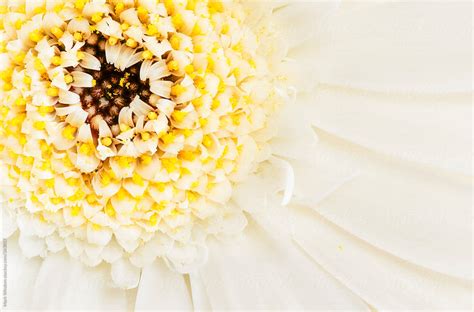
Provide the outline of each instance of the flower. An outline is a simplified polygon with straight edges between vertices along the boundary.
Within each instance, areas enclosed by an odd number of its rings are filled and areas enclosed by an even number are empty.
[[[4,64],[2,68],[2,112],[2,171],[7,177],[3,192],[8,215],[25,225],[20,227],[20,244],[25,254],[46,257],[59,249],[48,245],[49,240],[61,240],[69,254],[90,266],[96,266],[105,261],[111,263],[113,280],[121,287],[136,287],[140,269],[158,257],[166,258],[177,270],[185,272],[204,261],[207,255],[206,236],[243,230],[247,222],[241,207],[227,204],[235,184],[243,180],[264,157],[256,160],[255,153],[264,148],[268,139],[260,140],[257,135],[277,106],[278,97],[269,85],[263,97],[252,93],[259,85],[256,80],[268,81],[274,79],[267,68],[254,62],[259,57],[254,34],[234,12],[242,10],[239,4],[208,1],[172,2],[98,0],[86,1],[63,1],[49,11],[50,2],[33,7],[14,6],[9,2],[2,11],[3,19],[10,21],[20,14],[25,20],[13,29],[4,25],[2,36]],[[241,39],[230,40],[226,25],[234,25]],[[115,271],[128,268],[134,280],[124,280]],[[109,248],[118,248],[121,254],[112,260],[108,257]],[[28,82],[17,86],[12,79],[19,74]],[[166,250],[149,247],[166,241]],[[176,255],[187,249],[194,251],[186,257]],[[199,45],[203,35],[211,49]],[[33,224],[41,224],[30,231],[25,231]]]
[[[120,30],[110,25],[118,41],[112,40],[113,57],[125,57],[110,64],[114,69],[122,67],[134,77],[146,77],[158,84],[148,99],[134,93],[116,115],[73,104],[48,104],[27,117],[10,121],[23,124],[19,139],[8,134],[7,144],[14,153],[1,154],[7,166],[16,152],[27,150],[31,158],[16,159],[17,170],[2,170],[8,196],[4,214],[7,236],[20,228],[8,241],[9,306],[40,309],[248,309],[368,310],[379,309],[470,309],[472,263],[470,242],[471,158],[467,156],[471,81],[466,69],[470,61],[469,7],[457,4],[294,2],[207,3],[207,12],[216,17],[199,19],[199,1],[165,1],[158,7],[151,1],[116,1],[105,7],[103,1],[75,1],[73,6],[58,6],[62,20],[78,20],[74,12],[80,8],[87,19],[97,24],[115,13],[120,17]],[[176,213],[175,191],[192,186],[199,170],[211,170],[215,179],[226,177],[231,163],[214,159],[220,153],[217,143],[227,146],[226,155],[241,155],[234,181],[216,183],[201,175],[195,188],[184,195],[193,215]],[[222,121],[215,117],[242,103],[223,97],[219,90],[230,73],[238,86],[255,104],[252,116]],[[73,139],[71,165],[62,156],[64,150],[39,143],[60,132],[50,126],[61,108],[66,139]],[[227,68],[221,52],[213,52],[212,36],[204,36],[214,29],[220,30],[222,46],[240,42],[228,58],[238,69]],[[28,76],[14,72],[4,83],[15,96],[30,89]],[[25,199],[21,196],[37,189],[27,175],[40,176],[49,192]],[[75,195],[78,178],[82,190],[93,187],[79,207],[62,198]],[[242,140],[243,148],[222,136],[231,132],[240,135],[255,125],[263,125]],[[195,60],[212,65],[213,72],[194,82]],[[202,146],[211,160],[204,161],[183,146]],[[44,260],[25,260],[18,252],[16,240],[28,258],[49,250]],[[143,46],[154,55],[142,54],[143,60],[131,66],[136,50]],[[245,73],[261,67],[265,75],[260,79],[245,78]],[[35,84],[35,100],[50,99],[42,91],[46,86]],[[219,29],[220,14],[229,14],[236,19]],[[29,26],[17,36],[26,39],[35,24],[24,22]],[[285,106],[265,101],[269,95],[283,99]],[[54,224],[46,219],[66,223],[58,236]],[[193,223],[193,230],[176,232],[169,230]],[[80,18],[73,30],[88,35]],[[36,1],[25,4],[25,12],[37,11]],[[43,153],[51,153],[51,164],[40,162]],[[198,99],[188,98],[205,87],[208,91]],[[89,181],[80,180],[99,161]],[[28,106],[29,98],[17,97],[19,106]],[[249,61],[238,54],[256,51]],[[95,122],[87,121],[88,114],[102,116]],[[149,21],[143,36],[136,28]],[[190,42],[184,35],[190,32],[199,38]],[[116,286],[133,289],[115,289],[109,284],[110,274]],[[86,95],[91,86],[72,91]],[[178,159],[187,161],[184,176]],[[53,196],[46,212],[42,201]],[[134,215],[134,209],[145,214],[141,219]],[[86,122],[81,121],[81,110],[87,113]],[[169,81],[166,71],[179,78]],[[13,40],[10,47],[19,47],[20,41]],[[24,175],[29,162],[34,170]],[[31,217],[42,212],[45,220]],[[111,115],[118,125],[106,122]],[[439,24],[440,16],[451,23]],[[78,162],[84,171],[73,170]],[[49,167],[62,173],[54,176]],[[69,92],[62,97],[73,101]],[[157,213],[147,214],[149,206]],[[14,21],[17,14],[4,19]],[[80,72],[93,76],[89,69]],[[139,240],[150,237],[145,245]],[[156,20],[147,14],[159,14]],[[174,218],[160,219],[163,214]]]

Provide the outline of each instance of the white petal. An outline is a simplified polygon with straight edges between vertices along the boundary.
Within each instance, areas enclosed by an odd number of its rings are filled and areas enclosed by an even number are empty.
[[[165,98],[170,98],[171,87],[173,86],[173,83],[169,81],[165,81],[157,80],[159,81],[154,81],[150,83],[150,91],[157,95],[161,96]]]
[[[193,303],[189,294],[184,277],[184,275],[171,271],[161,260],[153,263],[143,269],[139,287],[138,289],[135,307],[137,310],[146,309],[152,306],[158,306],[163,309],[172,310],[193,310]]]
[[[74,80],[73,81],[71,84],[72,86],[77,87],[85,87],[89,88],[92,87],[93,83],[93,77],[90,75],[86,73],[78,71],[74,71],[70,74],[72,75]]]
[[[133,265],[126,259],[121,258],[113,263],[111,268],[111,272],[112,278],[115,284],[119,287],[123,289],[129,289],[137,287],[140,278],[140,274],[141,270]]]
[[[212,186],[207,195],[209,199],[219,203],[223,203],[227,202],[230,197],[232,193],[232,187],[230,183],[226,178],[225,180],[221,181],[220,181]]]
[[[84,52],[84,58],[80,63],[81,67],[88,69],[99,71],[101,69],[101,65],[99,60],[94,56],[88,53]]]
[[[36,256],[44,256],[46,253],[46,248],[44,240],[35,236],[29,236],[22,233],[20,233],[19,240],[18,239],[19,245],[24,255],[28,258],[30,258]]]
[[[87,238],[89,243],[104,246],[111,240],[112,236],[112,231],[106,227],[102,227],[96,228],[89,223],[88,222],[87,229]]]
[[[130,108],[133,113],[138,116],[146,116],[149,112],[153,111],[153,108],[143,101],[142,101],[138,95],[137,94],[134,99],[130,104]]]
[[[70,91],[60,90],[59,91],[59,102],[65,104],[76,104],[80,103],[80,96],[75,93]]]

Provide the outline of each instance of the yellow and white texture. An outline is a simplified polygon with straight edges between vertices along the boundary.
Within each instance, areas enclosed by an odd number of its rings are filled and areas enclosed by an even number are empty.
[[[210,235],[226,236],[238,233],[248,224],[242,207],[229,201],[234,185],[245,180],[259,162],[268,161],[271,155],[267,142],[271,137],[268,127],[270,116],[280,104],[281,92],[268,68],[271,64],[265,57],[262,44],[271,34],[269,29],[250,29],[245,23],[245,12],[239,3],[213,1],[97,0],[53,1],[14,1],[3,3],[1,7],[1,123],[0,128],[2,199],[5,214],[19,229],[19,242],[24,255],[47,257],[64,249],[90,267],[110,262],[113,280],[120,287],[137,287],[140,268],[162,256],[172,268],[184,273],[207,260],[206,238]]]
[[[3,235],[7,237],[6,268],[6,308],[21,310],[301,310],[361,311],[394,310],[472,310],[472,3],[455,1],[244,1],[240,2],[166,1],[11,1],[1,1],[2,23],[1,136]]]

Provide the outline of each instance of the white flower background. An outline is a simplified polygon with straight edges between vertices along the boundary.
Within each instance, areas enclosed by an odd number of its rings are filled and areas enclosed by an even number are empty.
[[[8,309],[169,310],[288,309],[321,310],[471,310],[472,301],[472,213],[472,3],[468,1],[434,2],[320,1],[258,1],[252,4],[255,19],[271,16],[282,33],[281,54],[288,56],[281,68],[275,68],[294,86],[295,100],[284,107],[277,122],[278,134],[272,143],[275,158],[235,191],[233,200],[244,208],[249,222],[241,237],[227,240],[210,240],[208,263],[188,275],[172,271],[160,259],[142,270],[139,286],[128,291],[112,287],[108,269],[104,264],[91,269],[63,252],[40,258],[26,259],[19,250],[17,233],[8,239],[6,266]],[[294,173],[293,195],[288,205],[281,206],[282,192],[291,187]]]

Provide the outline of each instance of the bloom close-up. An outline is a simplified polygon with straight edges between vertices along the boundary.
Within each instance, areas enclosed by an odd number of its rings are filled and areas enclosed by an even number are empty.
[[[322,310],[437,309],[466,310],[471,308],[472,265],[471,170],[472,21],[471,3],[302,1],[191,0],[0,0],[0,202],[2,206],[3,261],[3,308],[15,310],[268,310]]]

